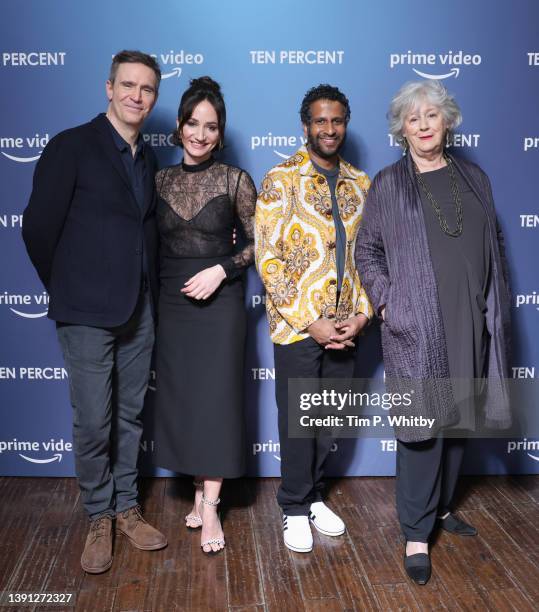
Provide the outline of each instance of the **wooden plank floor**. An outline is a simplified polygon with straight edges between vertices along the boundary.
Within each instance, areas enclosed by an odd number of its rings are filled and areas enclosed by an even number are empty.
[[[179,611],[281,612],[285,611],[326,612],[353,610],[482,610],[526,612],[539,609],[539,476],[462,478],[460,509],[463,517],[480,529],[478,538],[460,538],[440,532],[432,548],[433,577],[426,587],[417,587],[408,581],[402,567],[403,544],[394,507],[394,478],[346,478],[329,481],[329,503],[341,513],[347,524],[346,535],[334,539],[314,533],[315,547],[310,555],[293,554],[283,546],[280,513],[275,501],[278,479],[249,479],[227,482],[223,497],[223,521],[227,544],[224,554],[213,557],[204,556],[199,547],[200,531],[187,531],[182,517],[190,510],[192,489],[187,479],[147,479],[140,484],[146,517],[169,536],[169,547],[156,553],[134,550],[124,538],[116,538],[113,568],[103,575],[86,575],[78,564],[88,525],[81,507],[75,478],[0,478],[0,591],[76,591],[76,610],[98,612],[109,610],[166,612]],[[70,608],[39,607],[35,610],[58,610]]]

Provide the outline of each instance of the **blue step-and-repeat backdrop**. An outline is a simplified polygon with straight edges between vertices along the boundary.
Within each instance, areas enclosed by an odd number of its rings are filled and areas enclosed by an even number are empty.
[[[1,7],[0,61],[2,112],[0,116],[0,325],[2,340],[0,347],[0,475],[73,476],[74,469],[67,375],[56,339],[54,323],[47,319],[47,297],[27,257],[21,238],[22,213],[29,197],[34,166],[48,140],[61,130],[85,122],[106,108],[105,84],[112,55],[122,48],[137,48],[156,55],[164,72],[158,103],[143,130],[163,165],[179,162],[181,152],[170,143],[179,99],[190,78],[208,74],[221,83],[226,98],[228,118],[225,160],[246,169],[258,185],[266,170],[294,152],[303,141],[298,112],[302,97],[309,87],[325,82],[339,86],[349,97],[352,111],[344,157],[371,175],[397,159],[401,152],[389,135],[385,115],[393,94],[406,80],[440,78],[461,104],[464,120],[456,135],[453,152],[479,163],[491,178],[501,224],[505,234],[512,277],[514,349],[511,373],[514,378],[535,378],[539,373],[539,182],[539,4],[534,0],[453,0],[449,3],[418,0],[333,0],[329,2],[182,0],[77,3],[70,0],[6,0]],[[279,476],[280,461],[274,394],[274,371],[261,284],[254,270],[249,270],[245,304],[250,322],[245,373],[249,475]],[[523,437],[515,439],[470,440],[465,466],[468,473],[530,473],[539,471],[539,440]],[[393,475],[396,441],[388,439],[341,440],[333,448],[330,472],[335,475]],[[359,375],[383,375],[378,329],[375,325],[362,340],[358,358]],[[142,458],[147,474],[151,472],[152,434],[148,425],[142,444]],[[145,411],[151,416],[153,390],[158,381],[154,371]]]

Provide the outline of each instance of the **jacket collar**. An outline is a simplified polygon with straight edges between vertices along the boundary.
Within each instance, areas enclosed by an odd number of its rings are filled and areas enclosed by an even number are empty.
[[[314,167],[309,155],[306,145],[303,145],[290,159],[299,165],[299,171],[302,176],[316,176],[319,174]],[[341,157],[339,155],[339,172],[338,179],[355,179],[357,175],[352,165],[347,162]]]
[[[121,158],[120,152],[114,141],[109,122],[104,112],[92,119],[91,124],[97,132],[100,143],[106,155],[112,166],[120,176],[129,192],[131,197],[132,204],[139,210],[141,210],[137,203],[123,162]]]
[[[124,165],[121,159],[119,151],[115,144],[110,125],[105,113],[101,113],[92,120],[91,124],[98,133],[100,142],[106,154],[112,165],[119,174],[131,192],[131,187],[129,181]]]
[[[109,126],[114,143],[118,150],[122,153],[128,150],[131,154],[131,146],[124,139],[105,115],[105,118]],[[143,157],[145,148],[144,142],[141,134],[139,133],[137,138],[136,147],[136,151],[135,156],[141,154]]]

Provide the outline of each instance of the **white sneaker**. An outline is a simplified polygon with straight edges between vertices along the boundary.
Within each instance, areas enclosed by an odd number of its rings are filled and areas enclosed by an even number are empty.
[[[313,547],[313,539],[308,517],[306,516],[293,516],[283,515],[283,534],[286,547],[295,552],[306,553],[311,551]]]
[[[342,535],[345,531],[345,525],[341,518],[334,513],[324,502],[320,501],[312,503],[310,507],[309,518],[310,521],[320,533],[330,536],[337,536]]]

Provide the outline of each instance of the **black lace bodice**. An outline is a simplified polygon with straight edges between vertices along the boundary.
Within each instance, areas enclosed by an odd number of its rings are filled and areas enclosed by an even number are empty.
[[[156,176],[156,183],[159,199],[157,217],[161,240],[161,255],[165,257],[205,258],[231,255],[222,265],[229,279],[235,277],[254,261],[254,218],[257,194],[255,186],[249,174],[238,168],[211,159],[196,166],[181,164],[161,169]],[[244,248],[234,255],[233,233],[236,217],[240,220],[246,241]]]

